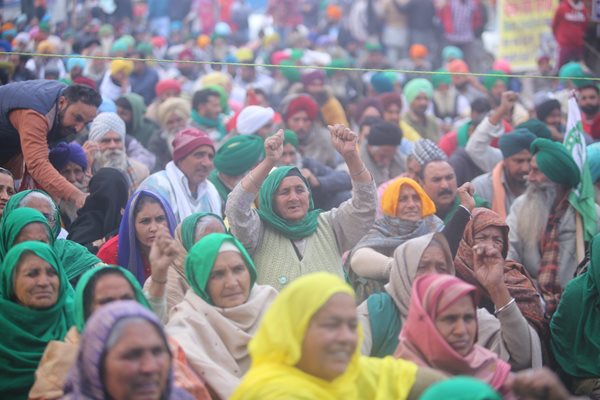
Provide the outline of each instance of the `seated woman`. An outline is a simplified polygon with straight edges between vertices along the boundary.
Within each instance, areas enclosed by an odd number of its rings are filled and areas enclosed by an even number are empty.
[[[597,359],[600,352],[600,299],[600,235],[595,235],[590,245],[590,261],[587,271],[570,281],[562,294],[561,299],[550,323],[551,341],[551,349],[557,363],[560,368],[566,383],[575,394],[589,396],[594,399],[600,398],[600,364]]]
[[[75,366],[70,370],[65,387],[65,399],[86,399],[101,400],[106,398],[119,399],[125,398],[170,399],[193,399],[192,395],[174,385],[172,352],[161,324],[155,315],[137,302],[129,301],[116,301],[102,307],[90,317],[82,337]]]
[[[74,325],[69,330],[64,341],[51,341],[45,349],[44,354],[36,371],[36,380],[29,393],[29,400],[42,399],[46,400],[59,399],[63,394],[63,387],[70,368],[75,364],[82,333],[90,316],[103,306],[114,301],[127,300],[134,300],[146,308],[151,309],[150,305],[135,277],[128,271],[122,267],[110,265],[103,265],[86,272],[81,278],[76,288],[74,297],[73,312]],[[194,377],[193,373],[188,367],[183,352],[175,353],[176,369],[182,373],[176,376],[176,385],[195,393],[199,391],[207,393],[202,382]]]
[[[361,160],[356,145],[356,135],[348,129],[340,125],[329,128],[334,147],[344,158],[353,182],[353,197],[336,209],[323,213],[314,209],[309,184],[296,167],[280,167],[272,170],[278,164],[283,152],[283,129],[265,140],[265,159],[241,181],[231,193],[227,203],[226,214],[231,225],[231,230],[249,252],[257,266],[258,282],[280,289],[298,277],[312,272],[325,270],[343,277],[342,254],[354,246],[374,222],[376,197],[373,179]],[[259,192],[259,209],[254,209],[250,206]]]
[[[485,382],[505,395],[510,392],[507,381],[511,371],[510,365],[498,357],[499,356],[476,343],[478,326],[476,305],[478,301],[475,287],[451,275],[439,274],[427,274],[419,277],[414,282],[407,319],[400,335],[398,348],[395,357],[412,361],[421,366],[428,366],[451,376],[460,375],[472,376]]]
[[[176,228],[174,237],[177,249],[176,255],[169,266],[164,278],[161,276],[156,278],[156,269],[152,271],[156,279],[147,279],[144,285],[144,289],[150,293],[159,292],[161,288],[155,288],[155,286],[163,286],[162,291],[162,296],[166,296],[166,303],[167,311],[172,309],[176,305],[183,301],[185,295],[190,286],[185,276],[184,265],[185,259],[192,246],[205,236],[211,233],[225,233],[227,230],[223,221],[220,216],[210,213],[195,213],[184,219]]]
[[[0,384],[3,399],[25,399],[34,381],[34,374],[48,341],[63,339],[72,323],[72,312],[71,305],[73,290],[59,261],[51,246],[40,242],[27,241],[13,246],[4,259],[0,273],[0,280],[2,287],[0,291],[0,330],[2,334],[2,343],[0,350]]]
[[[172,236],[177,222],[167,201],[160,195],[149,190],[139,190],[132,195],[127,204],[119,229],[119,233],[104,244],[98,252],[97,256],[105,263],[122,266],[131,272],[142,286],[151,273],[151,268],[149,257],[152,244],[160,227],[166,227]]]
[[[117,234],[123,212],[129,196],[129,184],[124,174],[115,168],[101,168],[91,179],[89,183],[89,195],[86,199],[83,207],[77,213],[77,217],[71,225],[67,238],[84,246],[92,253],[96,254],[101,246],[108,240]]]
[[[450,250],[443,235],[438,232],[407,241],[396,250],[389,283],[385,285],[385,291],[372,295],[358,307],[359,318],[365,332],[365,338],[362,347],[362,354],[382,357],[393,353],[398,343],[398,336],[407,317],[411,296],[411,289],[416,277],[428,273],[438,273],[454,275],[455,271]],[[539,367],[542,362],[539,338],[535,330],[531,328],[514,302],[506,301],[500,296],[502,303],[496,305],[497,311],[495,317],[484,308],[478,308],[478,328],[477,343],[499,355],[503,360],[507,361],[515,368]],[[499,293],[508,293],[502,272],[502,265],[489,261],[485,253],[478,254],[476,279],[485,287],[496,286]]]
[[[8,170],[4,168],[0,167],[0,218],[2,217],[3,211],[5,206],[8,201],[16,192],[14,179],[12,173]]]
[[[247,344],[255,333],[265,311],[278,294],[271,286],[255,285],[256,271],[253,262],[240,242],[231,235],[214,233],[204,237],[192,247],[186,259],[185,266],[186,277],[191,286],[182,302],[173,309],[166,329],[169,335],[178,342],[183,350],[192,369],[203,378],[220,399],[228,399],[250,366],[250,358],[247,351]]]
[[[509,244],[508,236],[509,232],[509,227],[499,215],[491,210],[483,208],[476,208],[473,212],[471,221],[467,224],[454,261],[457,276],[467,282],[477,287],[480,295],[478,307],[484,307],[491,313],[495,313],[495,305],[501,305],[514,300],[524,317],[536,331],[542,342],[543,360],[550,361],[547,351],[549,336],[548,320],[545,318],[540,295],[536,288],[534,283],[526,269],[521,265],[511,260],[506,260]],[[502,265],[504,280],[507,292],[502,293],[503,288],[495,285],[484,286],[476,276],[474,252],[475,246],[488,243],[495,250],[488,260]],[[512,365],[516,369],[528,368],[528,365]]]
[[[1,222],[3,225],[6,218],[13,210],[26,207],[38,210],[46,219],[51,228],[53,248],[59,259],[60,259],[70,283],[74,286],[81,274],[98,264],[101,261],[84,247],[79,244],[69,240],[65,240],[66,234],[63,235],[61,226],[60,211],[49,195],[40,190],[27,190],[18,193],[11,197],[5,207]]]
[[[252,361],[252,365],[233,395],[231,400],[281,399],[417,399],[423,390],[439,379],[439,373],[403,360],[369,358],[360,355],[359,347],[362,331],[357,317],[353,290],[338,277],[328,273],[314,273],[299,278],[282,290],[265,315],[256,334],[248,346]]]

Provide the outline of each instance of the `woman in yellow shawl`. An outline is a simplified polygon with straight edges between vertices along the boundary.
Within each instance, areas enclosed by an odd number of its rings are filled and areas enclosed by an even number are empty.
[[[282,290],[265,315],[256,335],[249,343],[249,350],[252,360],[252,366],[233,395],[231,400],[272,399],[417,399],[428,385],[442,378],[437,373],[409,362],[388,357],[381,359],[360,356],[359,345],[363,332],[358,322],[353,289],[333,274],[320,272],[300,277]]]

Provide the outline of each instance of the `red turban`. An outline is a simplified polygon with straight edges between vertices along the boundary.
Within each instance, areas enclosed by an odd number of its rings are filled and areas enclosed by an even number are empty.
[[[308,95],[300,95],[290,101],[284,115],[286,121],[292,116],[300,111],[304,111],[308,114],[308,118],[312,120],[316,119],[319,111],[319,107],[313,98]]]
[[[73,79],[73,83],[75,84],[79,84],[87,86],[95,90],[97,90],[97,86],[95,81],[89,78],[82,76],[80,76]]]
[[[386,110],[390,105],[395,104],[401,109],[402,109],[402,100],[400,96],[396,93],[390,92],[379,95],[379,99],[384,110]]]
[[[169,90],[173,90],[176,91],[178,95],[180,94],[182,89],[180,84],[177,80],[173,79],[163,79],[165,80],[161,80],[156,84],[155,89],[156,95],[160,97],[165,92]]]
[[[172,143],[173,147],[173,160],[176,162],[184,158],[200,146],[208,146],[215,150],[214,144],[206,133],[195,128],[185,128],[177,133]]]

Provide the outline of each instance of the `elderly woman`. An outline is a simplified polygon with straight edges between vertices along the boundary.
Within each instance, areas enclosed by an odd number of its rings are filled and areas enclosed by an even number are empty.
[[[151,246],[160,228],[165,226],[172,235],[176,226],[175,218],[168,202],[161,195],[149,190],[139,190],[131,196],[127,204],[119,229],[119,234],[108,241],[100,248],[97,255],[105,263],[123,266],[133,274],[141,285],[151,274],[151,267],[149,259]]]
[[[398,343],[398,335],[407,318],[411,295],[411,289],[417,276],[429,273],[455,274],[451,253],[443,234],[433,233],[407,241],[395,251],[389,283],[385,285],[385,291],[372,295],[358,307],[359,317],[365,331],[365,338],[362,347],[363,354],[383,357],[393,353]],[[531,328],[514,302],[508,303],[501,297],[494,316],[484,308],[478,308],[478,326],[477,343],[499,355],[502,359],[509,362],[514,369],[522,369],[541,366],[542,362],[539,338],[535,330]],[[508,293],[502,272],[502,266],[489,259],[487,252],[477,255],[475,274],[478,282],[485,287],[496,286],[499,293]]]
[[[152,273],[154,278],[147,279],[144,285],[144,289],[151,293],[155,293],[159,296],[166,296],[166,308],[167,312],[176,305],[183,301],[184,297],[190,286],[186,277],[184,269],[184,263],[188,253],[194,245],[196,243],[205,236],[211,233],[225,233],[227,229],[221,217],[211,213],[196,213],[187,217],[176,227],[174,238],[176,251],[166,270],[155,263]]]
[[[30,388],[34,381],[34,373],[48,342],[52,340],[62,340],[72,322],[71,298],[73,291],[59,260],[51,247],[46,243],[28,241],[13,246],[4,259],[0,273],[1,287],[0,294],[0,330],[2,334],[2,343],[0,350],[0,385],[3,397],[13,399],[26,399]]]
[[[8,215],[14,210],[20,208],[32,208],[38,210],[46,219],[51,229],[51,239],[48,243],[52,242],[54,250],[65,270],[67,276],[72,285],[76,284],[77,280],[80,275],[100,262],[99,259],[78,243],[69,240],[65,240],[66,234],[62,232],[61,223],[60,212],[57,207],[48,194],[40,190],[26,190],[13,195],[6,205],[1,222],[3,226]]]
[[[186,259],[185,266],[186,276],[191,286],[182,302],[173,309],[166,329],[170,336],[178,342],[185,353],[188,361],[197,375],[203,377],[212,390],[222,399],[229,398],[250,366],[250,358],[247,351],[247,344],[256,332],[263,315],[278,293],[272,287],[254,284],[256,280],[256,272],[253,262],[240,242],[232,236],[220,233],[214,233],[206,236],[193,246]]]
[[[70,371],[65,387],[66,399],[82,399],[101,400],[107,398],[117,399],[142,397],[157,400],[194,399],[189,393],[174,386],[172,354],[165,333],[159,320],[154,314],[136,302],[128,301],[118,301],[104,306],[92,315],[83,334],[76,364]]]
[[[14,177],[10,171],[4,168],[0,167],[0,219],[2,216],[4,208],[9,200],[16,192],[15,187]]]
[[[268,284],[280,289],[298,277],[311,272],[327,271],[343,277],[342,254],[354,246],[372,224],[374,220],[376,195],[373,180],[360,158],[356,144],[356,135],[348,129],[340,125],[329,128],[333,145],[346,161],[353,184],[353,197],[336,209],[323,213],[314,209],[309,184],[296,167],[281,167],[271,170],[278,164],[283,152],[283,129],[265,140],[265,159],[241,181],[231,193],[228,200],[226,214],[231,225],[231,231],[245,245],[258,268],[257,281],[262,284]],[[259,210],[251,208],[257,193],[259,193]]]
[[[401,331],[396,357],[412,361],[421,366],[428,366],[451,376],[458,375],[472,376],[485,382],[505,395],[509,393],[508,380],[511,370],[510,365],[501,359],[494,353],[475,343],[478,329],[476,287],[466,283],[460,279],[450,275],[427,274],[417,278],[414,283],[406,324]]]
[[[359,347],[362,331],[357,317],[353,290],[339,278],[329,273],[315,273],[298,279],[283,290],[266,313],[257,333],[249,344],[252,366],[231,398],[232,400],[277,399],[417,399],[425,388],[439,379],[438,374],[427,368],[418,368],[415,364],[401,360],[368,358],[360,355]]]

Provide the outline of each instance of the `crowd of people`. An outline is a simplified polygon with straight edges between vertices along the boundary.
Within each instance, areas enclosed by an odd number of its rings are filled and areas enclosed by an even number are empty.
[[[116,8],[78,6],[70,25],[54,22],[41,3],[30,13],[0,24],[0,328],[0,397],[14,399],[416,399],[600,399],[600,142],[600,91],[598,80],[576,52],[559,39],[558,58],[541,53],[535,77],[514,76],[507,60],[486,61],[478,40],[486,11],[477,0],[328,2],[313,9],[301,2],[271,1],[267,10],[275,25],[252,39],[248,30],[249,7],[239,0],[218,20],[180,10],[169,10],[166,1],[116,2]],[[559,10],[569,23],[581,6],[579,0],[566,0]],[[385,21],[374,36],[371,18]]]

